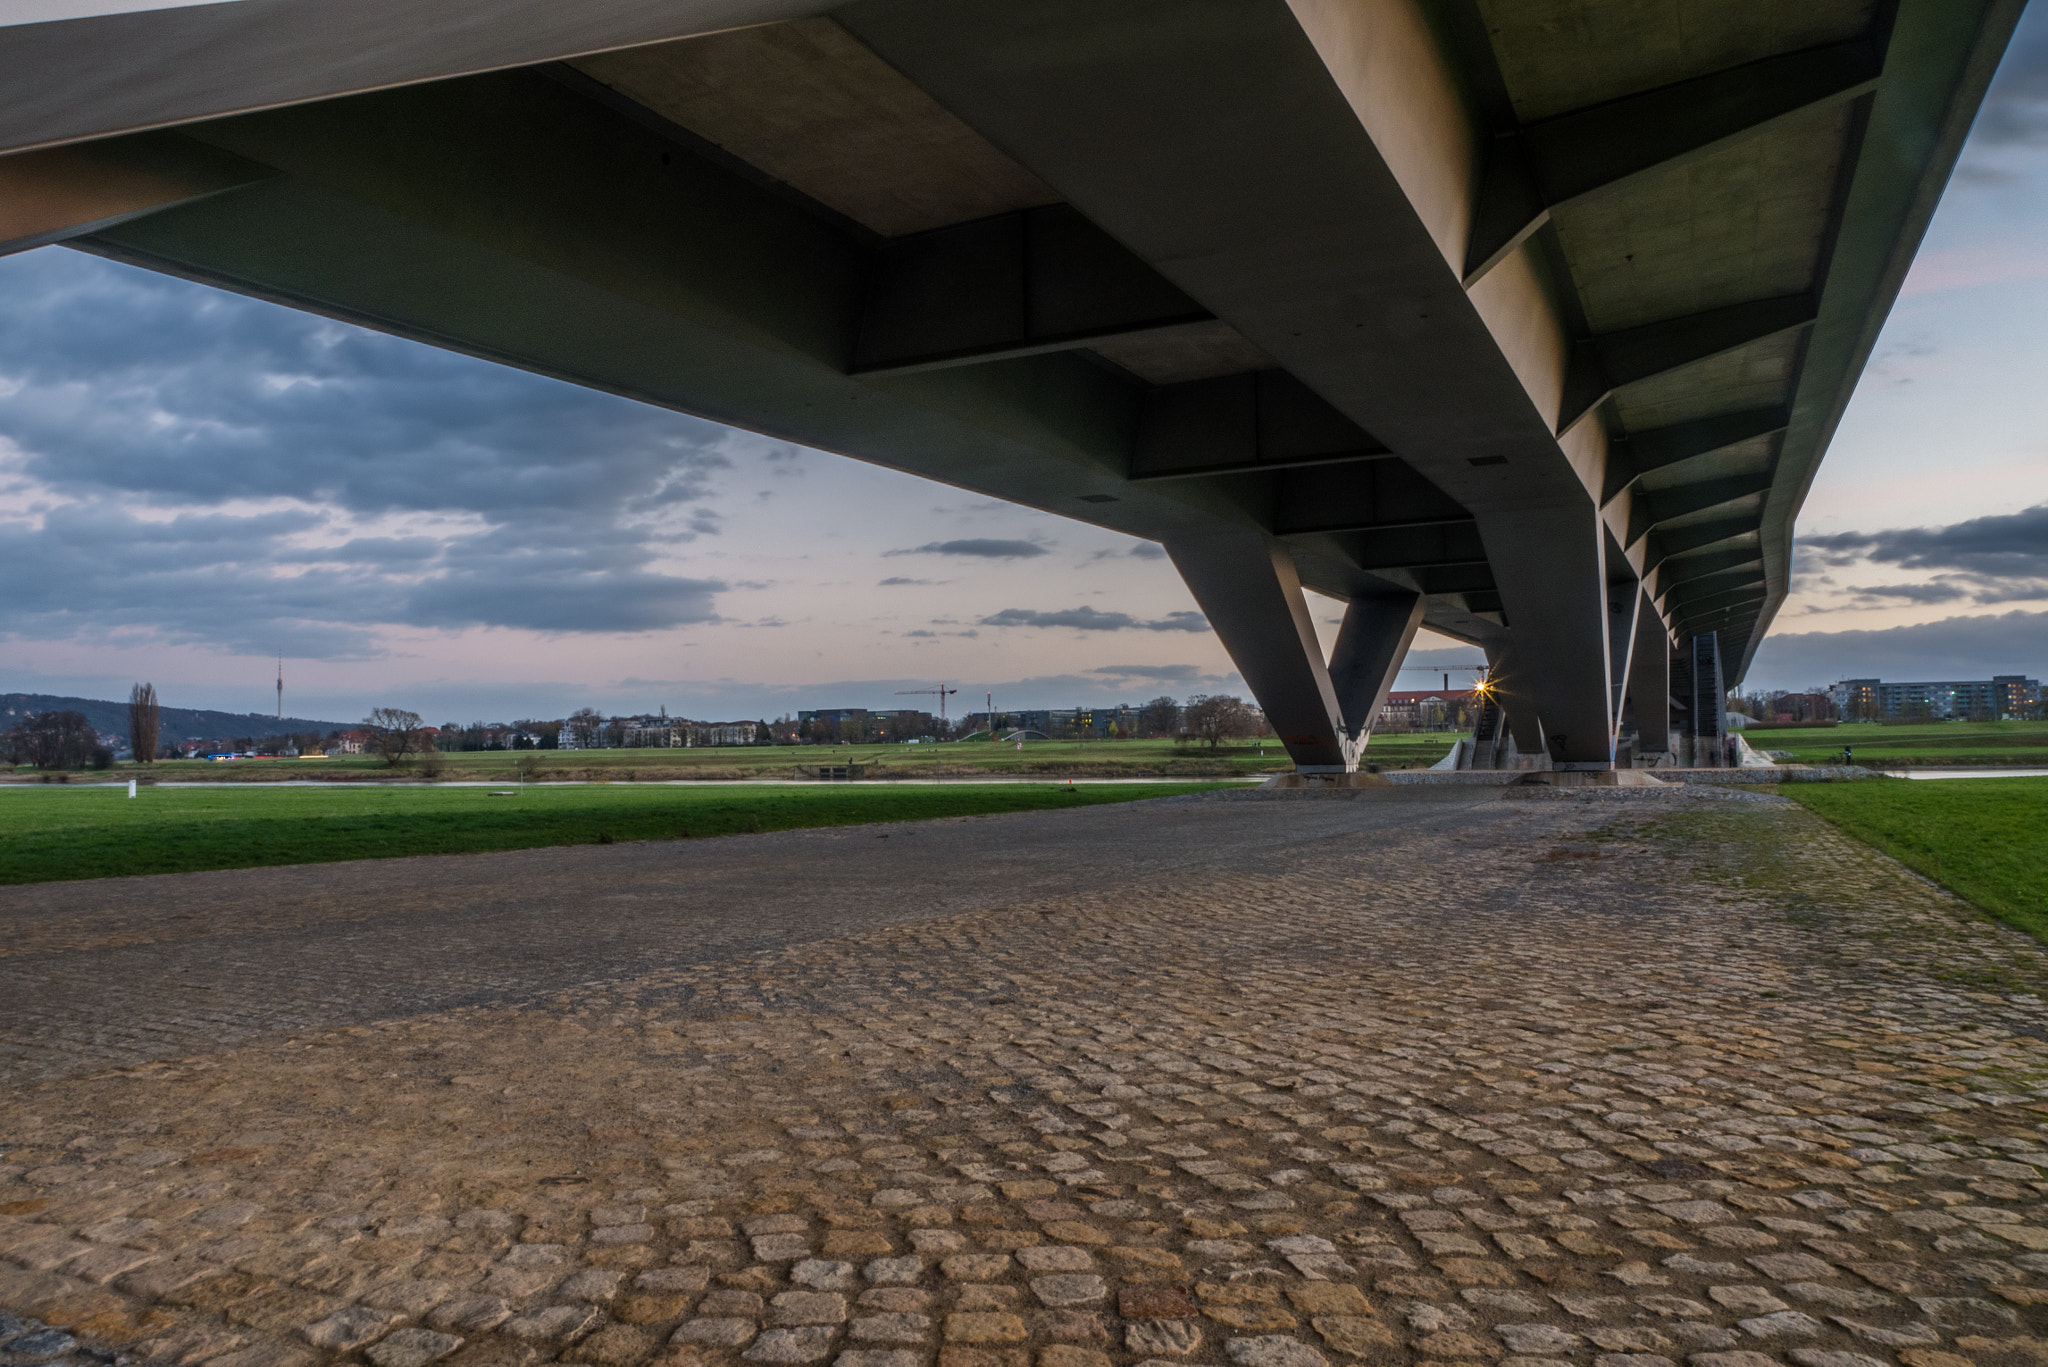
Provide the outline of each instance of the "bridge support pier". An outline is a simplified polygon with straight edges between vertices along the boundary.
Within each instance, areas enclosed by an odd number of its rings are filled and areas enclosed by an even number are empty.
[[[1402,662],[1424,617],[1426,603],[1419,592],[1355,598],[1347,606],[1329,667],[1347,737],[1356,742],[1361,751],[1393,685]]]
[[[1480,532],[1495,572],[1513,640],[1497,676],[1518,749],[1525,754],[1546,753],[1559,769],[1607,769],[1613,767],[1615,678],[1610,672],[1610,605],[1603,541],[1607,533],[1589,499],[1562,505],[1479,514]],[[1532,721],[1542,727],[1540,744],[1530,730]]]
[[[1610,582],[1608,589],[1609,634],[1610,724],[1618,734],[1626,694],[1634,649],[1639,639],[1637,628],[1643,595],[1636,580],[1632,579]]]
[[[1490,645],[1486,648],[1489,686],[1497,701],[1517,752],[1522,756],[1533,758],[1546,755],[1542,727],[1538,718],[1535,694],[1528,686],[1519,651],[1511,641],[1501,645]]]
[[[1634,717],[1637,737],[1634,749],[1636,755],[1670,755],[1670,733],[1671,646],[1668,635],[1654,602],[1644,593],[1639,593],[1634,644],[1627,675],[1627,698]]]
[[[1296,766],[1303,773],[1355,772],[1375,718],[1423,615],[1424,602],[1418,593],[1356,600],[1348,607],[1331,663],[1326,665],[1291,554],[1260,532],[1246,531],[1166,542],[1166,549]]]

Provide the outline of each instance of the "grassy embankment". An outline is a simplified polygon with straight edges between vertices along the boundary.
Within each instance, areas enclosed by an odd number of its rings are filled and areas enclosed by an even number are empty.
[[[62,880],[617,841],[695,838],[740,833],[1090,806],[1213,789],[1222,785],[1161,783],[1065,788],[1049,785],[993,785],[712,789],[533,786],[506,798],[478,788],[374,787],[145,789],[131,801],[124,788],[0,789],[0,885]]]
[[[869,778],[929,779],[941,770],[945,778],[1074,777],[1248,778],[1292,769],[1282,746],[1270,738],[1264,742],[1234,742],[1215,750],[1163,741],[1027,741],[1021,751],[1012,744],[969,741],[939,745],[782,746],[525,752],[458,752],[441,755],[441,781],[511,781],[517,761],[530,757],[532,782],[790,779],[801,766],[863,764]],[[298,780],[358,782],[420,777],[415,764],[394,770],[374,756],[308,760],[166,761],[147,766],[119,765],[106,774],[76,776],[74,782],[143,776],[171,782]],[[1449,734],[1379,735],[1370,742],[1369,760],[1389,769],[1425,768],[1446,754],[1456,737]],[[10,775],[12,782],[38,782],[42,776],[23,768]]]
[[[2048,777],[1785,785],[1783,794],[2008,923],[2048,942]]]
[[[1756,751],[1790,752],[1791,762],[1811,764],[1838,762],[1845,746],[1852,747],[1857,765],[1877,768],[1939,766],[1953,767],[2048,766],[2048,722],[2030,721],[1978,722],[1955,721],[1896,725],[1860,723],[1828,727],[1778,729],[1750,726],[1743,733]]]

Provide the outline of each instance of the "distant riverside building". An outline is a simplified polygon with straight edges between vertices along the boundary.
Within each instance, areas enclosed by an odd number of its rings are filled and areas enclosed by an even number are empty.
[[[865,723],[871,714],[868,708],[831,708],[799,711],[798,716],[799,725],[820,723],[820,722],[844,724],[850,722]]]
[[[1017,709],[1008,711],[968,713],[962,724],[969,733],[992,729],[998,734],[1009,734],[1018,731],[1035,731],[1051,738],[1109,739],[1114,736],[1137,735],[1139,707],[1120,703],[1110,707],[1080,707],[1053,709]]]
[[[1836,717],[1836,704],[1829,694],[1820,692],[1778,694],[1768,699],[1768,717],[1758,719],[1787,723],[1829,721]]]
[[[1833,687],[1832,698],[1841,720],[1952,719],[2001,719],[2037,716],[2043,703],[2041,681],[2016,674],[1995,676],[1988,680],[1913,682],[1888,682],[1873,678],[1844,680]]]
[[[1477,710],[1475,693],[1469,690],[1390,691],[1375,723],[1375,728],[1390,731],[1418,731],[1462,729],[1469,726]]]
[[[754,721],[734,721],[730,722],[696,722],[684,723],[684,744],[691,746],[729,746],[752,745],[760,740],[760,725]]]
[[[675,748],[690,745],[688,730],[693,724],[681,719],[672,719],[664,715],[655,717],[646,716],[618,718],[607,730],[615,730],[618,738],[617,743],[621,748]]]
[[[870,739],[874,728],[870,710],[866,708],[830,708],[806,710],[798,712],[798,734],[801,739],[822,742],[858,742]]]

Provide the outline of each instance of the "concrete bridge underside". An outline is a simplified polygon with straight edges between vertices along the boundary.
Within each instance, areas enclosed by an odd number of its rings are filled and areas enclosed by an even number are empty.
[[[1163,543],[1299,766],[1353,769],[1406,646],[1422,625],[1485,650],[1520,750],[1571,768],[1609,768],[1620,732],[1665,747],[1674,650],[1713,632],[1732,685],[1787,592],[1792,522],[1958,154],[2023,0],[1180,0],[584,0],[359,0],[343,25],[323,0],[239,0],[0,27],[0,251],[61,243],[921,475]],[[1303,590],[1348,603],[1334,657],[1322,657]]]

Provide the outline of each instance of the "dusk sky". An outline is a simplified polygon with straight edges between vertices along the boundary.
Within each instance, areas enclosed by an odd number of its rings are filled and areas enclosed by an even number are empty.
[[[288,713],[344,721],[390,704],[442,721],[562,715],[578,706],[748,718],[825,705],[897,706],[893,690],[956,683],[954,707],[1074,705],[1243,688],[1158,547],[1056,517],[69,251],[45,247],[0,261],[0,691],[124,697],[132,680],[152,679],[168,705],[269,710],[276,653],[283,652]],[[1749,687],[1805,687],[1852,676],[1971,677],[2048,668],[2048,12],[2029,12],[1800,520],[1794,590],[1750,674]],[[1476,650],[1425,637],[1411,660],[1438,667],[1479,661]]]

